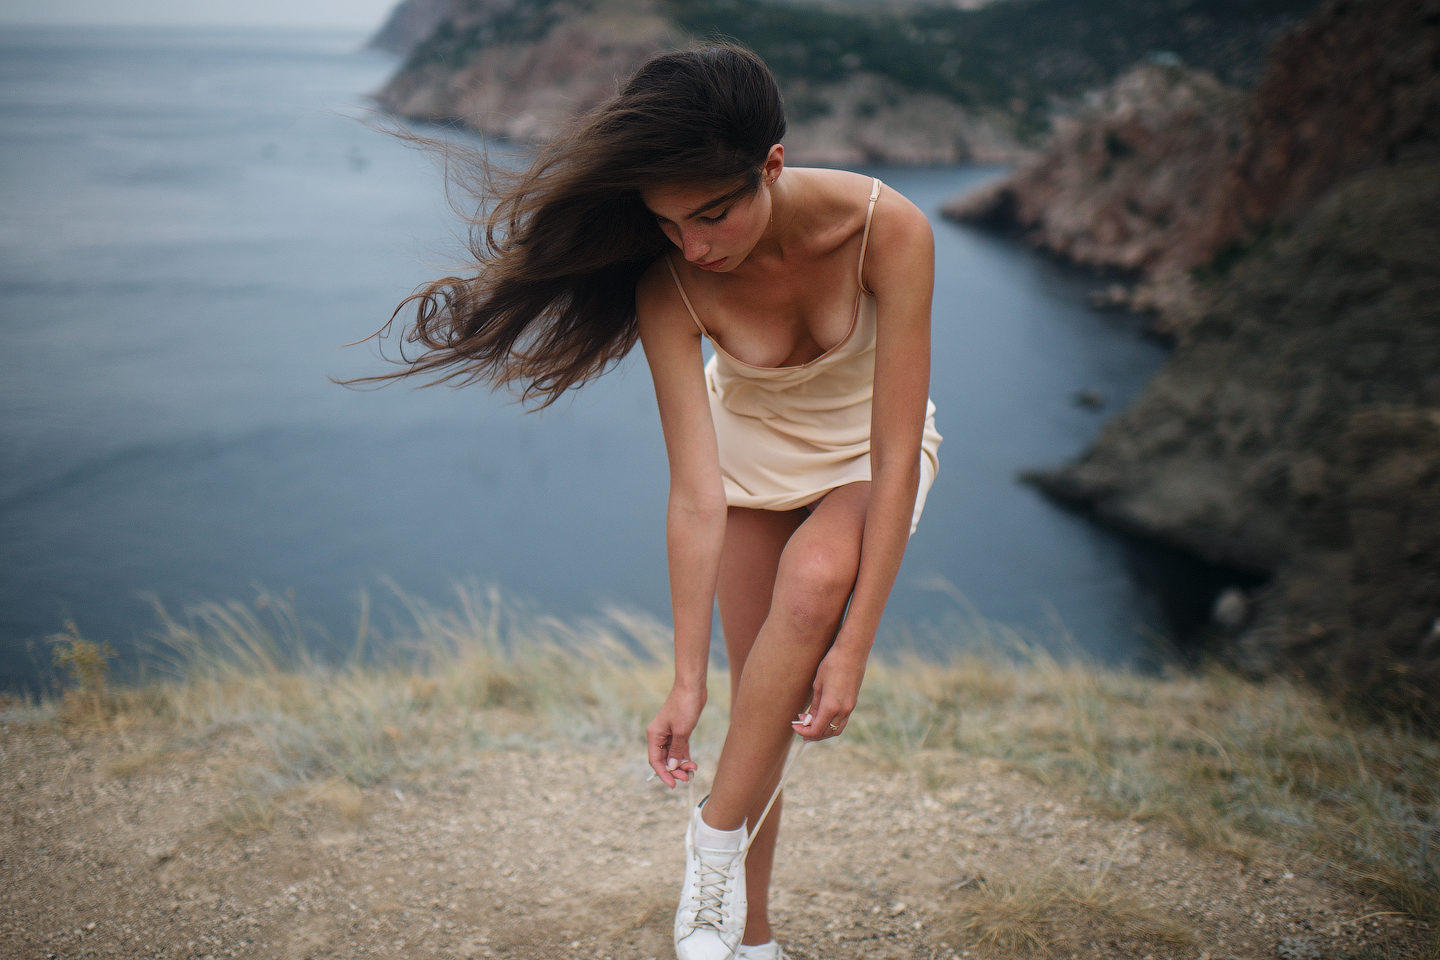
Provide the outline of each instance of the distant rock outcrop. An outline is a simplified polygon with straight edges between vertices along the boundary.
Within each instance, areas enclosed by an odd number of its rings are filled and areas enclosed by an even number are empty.
[[[381,27],[368,43],[370,47],[406,56],[434,31],[447,14],[451,6],[451,0],[401,0]]]
[[[1147,63],[1133,68],[1108,87],[1091,94],[1078,112],[1057,119],[1051,145],[1040,157],[1012,175],[948,202],[943,212],[953,219],[1022,230],[1027,240],[1079,263],[1153,273],[1210,261],[1215,241],[1202,231],[1216,197],[1223,193],[1227,172],[1245,135],[1247,95],[1219,83],[1211,74],[1174,64]]]
[[[485,134],[536,143],[551,138],[574,116],[612,94],[618,81],[656,52],[684,44],[691,38],[660,3],[643,0],[609,0],[581,9],[524,0],[449,0],[449,9],[427,39],[413,50],[410,61],[376,96],[381,105],[398,116],[434,122],[458,121]],[[994,122],[938,94],[906,90],[891,78],[858,70],[832,82],[791,82],[785,91],[791,108],[787,148],[792,162],[838,164],[871,162],[954,163],[964,161],[1005,162],[1028,154],[1017,141],[1010,124]]]
[[[526,142],[539,142],[553,137],[570,117],[591,107],[614,92],[618,78],[629,75],[645,58],[682,40],[673,23],[644,0],[629,4],[623,17],[601,5],[583,12],[558,3],[531,3],[526,0],[449,0],[449,10],[429,37],[413,51],[409,61],[376,96],[382,107],[403,117],[434,122],[459,121],[486,134]]]
[[[1117,266],[1193,284],[1173,356],[1134,405],[1109,423],[1092,449],[1073,465],[1031,477],[1044,489],[1121,527],[1180,546],[1217,562],[1273,575],[1227,638],[1228,656],[1253,672],[1304,674],[1338,691],[1440,722],[1440,343],[1440,0],[1339,0],[1276,45],[1267,74],[1247,104],[1201,77],[1145,69],[1126,78],[1055,144],[1055,151],[957,211],[1020,229],[1034,241],[1085,262]]]
[[[1278,219],[1297,215],[1326,189],[1373,164],[1397,161],[1432,149],[1440,139],[1440,73],[1436,34],[1440,7],[1432,0],[1338,0],[1276,42],[1253,97],[1226,90],[1207,75],[1174,66],[1143,65],[1092,97],[1078,115],[1061,122],[1048,151],[1009,177],[947,203],[946,214],[956,219],[1017,229],[1031,242],[1082,263],[1138,271],[1143,279],[1133,295],[1134,306],[1159,312],[1161,328],[1177,333],[1194,314],[1185,308],[1194,300],[1190,272],[1238,253]]]
[[[603,98],[650,53],[700,37],[727,36],[749,45],[771,65],[786,97],[791,160],[834,164],[897,163],[1013,162],[1027,157],[1049,137],[1051,116],[1151,51],[1188,57],[1229,82],[1250,83],[1269,40],[1312,8],[1315,0],[1268,0],[1263,4],[1227,4],[1182,18],[1154,0],[1055,0],[955,5],[881,0],[445,0],[445,8],[421,43],[413,38],[436,14],[436,0],[405,0],[386,28],[384,46],[410,50],[406,64],[376,97],[383,107],[406,118],[457,123],[482,132],[527,141],[547,139],[575,114]]]

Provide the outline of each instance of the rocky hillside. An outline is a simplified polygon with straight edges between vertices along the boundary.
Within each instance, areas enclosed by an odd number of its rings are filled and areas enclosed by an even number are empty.
[[[1151,63],[1132,68],[1113,84],[1089,95],[1079,112],[1057,119],[1052,144],[1043,154],[1015,174],[950,201],[943,212],[952,219],[1020,230],[1028,240],[1078,263],[1157,274],[1178,266],[1186,269],[1213,259],[1215,241],[1200,229],[1216,201],[1225,192],[1228,172],[1246,133],[1247,95],[1220,83],[1212,74],[1173,63]]]
[[[435,122],[458,122],[488,134],[523,141],[550,139],[570,116],[592,106],[614,91],[616,80],[632,71],[644,58],[682,40],[674,23],[649,0],[626,1],[623,10],[602,3],[583,11],[559,0],[452,0],[447,14],[376,97],[384,108],[403,117]]]
[[[1136,68],[1107,89],[1091,94],[1077,115],[1060,123],[1050,149],[1012,176],[950,203],[945,212],[956,219],[1016,229],[1031,242],[1081,263],[1139,272],[1143,280],[1134,295],[1135,306],[1160,310],[1172,332],[1194,316],[1184,309],[1194,293],[1191,271],[1239,256],[1275,221],[1296,216],[1328,188],[1369,166],[1427,152],[1440,137],[1440,90],[1433,3],[1398,0],[1351,0],[1333,4],[1275,44],[1253,97],[1227,88],[1205,72],[1153,65]]]
[[[852,163],[879,161],[922,163],[1016,160],[1049,137],[1051,116],[1148,54],[1194,62],[1232,83],[1254,82],[1264,49],[1278,33],[1312,8],[1314,0],[1194,0],[1181,18],[1162,0],[1014,0],[988,5],[943,6],[865,3],[832,4],[734,0],[448,0],[448,9],[377,98],[384,107],[401,116],[430,121],[457,121],[484,132],[524,140],[548,138],[569,116],[598,102],[647,55],[697,37],[725,35],[749,44],[773,66],[786,94],[792,132],[786,143],[793,158],[805,162]],[[391,22],[421,23],[433,0],[405,0]]]
[[[368,43],[370,47],[391,52],[407,57],[418,45],[430,35],[445,17],[451,5],[450,0],[401,0],[381,27]]]
[[[1440,457],[1440,162],[1380,166],[1349,180],[1233,270],[1209,298],[1183,343],[1136,403],[1107,426],[1097,443],[1079,462],[1036,478],[1047,492],[1086,506],[1111,523],[1182,547],[1215,561],[1273,574],[1229,648],[1238,663],[1258,673],[1303,673],[1337,689],[1421,709],[1440,722]]]
[[[1273,575],[1246,610],[1231,610],[1230,655],[1250,670],[1305,674],[1334,689],[1440,721],[1440,349],[1440,0],[1340,0],[1276,45],[1267,74],[1248,102],[1204,77],[1150,72],[1128,77],[1036,165],[956,209],[1021,230],[1034,241],[1079,260],[1186,278],[1194,284],[1178,348],[1135,405],[1111,422],[1092,449],[1075,464],[1033,478],[1045,489],[1122,527],[1184,547],[1212,560]]]

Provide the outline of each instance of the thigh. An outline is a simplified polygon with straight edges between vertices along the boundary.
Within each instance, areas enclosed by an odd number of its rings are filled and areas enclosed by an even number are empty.
[[[732,507],[728,511],[726,533],[717,586],[717,596],[731,674],[732,698],[750,650],[769,612],[779,561],[787,542],[808,515],[806,510],[773,511]]]
[[[732,698],[753,645],[776,603],[780,603],[788,616],[839,623],[857,572],[870,486],[869,482],[857,482],[835,489],[807,509],[783,512],[730,508],[717,593],[731,671]]]
[[[784,619],[778,626],[803,636],[822,625],[833,631],[838,629],[857,576],[870,490],[870,482],[856,482],[835,489],[815,504],[809,517],[788,540],[780,558],[771,603],[771,616]]]

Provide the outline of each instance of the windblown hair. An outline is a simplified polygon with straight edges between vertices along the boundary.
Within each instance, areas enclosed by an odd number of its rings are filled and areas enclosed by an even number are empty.
[[[624,356],[638,340],[635,284],[669,244],[641,198],[641,190],[656,186],[741,184],[757,190],[768,151],[786,132],[783,102],[773,76],[762,60],[745,48],[723,43],[707,43],[650,58],[612,97],[578,120],[566,134],[542,148],[527,171],[506,173],[481,155],[468,152],[458,158],[485,212],[473,220],[469,247],[480,268],[473,277],[446,277],[429,284],[400,304],[391,321],[413,302],[416,311],[403,339],[424,349],[417,357],[400,357],[406,368],[370,381],[435,373],[432,383],[486,383],[517,389],[521,399],[548,406],[569,388],[585,384]],[[445,145],[448,179],[453,177],[454,146]]]

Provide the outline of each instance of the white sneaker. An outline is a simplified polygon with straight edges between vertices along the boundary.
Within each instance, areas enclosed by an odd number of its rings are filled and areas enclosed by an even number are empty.
[[[698,806],[693,809],[686,835],[686,870],[674,927],[674,937],[677,960],[734,960],[746,923],[746,904],[744,850],[713,850],[696,846],[695,834],[700,812]]]
[[[741,945],[735,955],[735,960],[788,960],[788,957],[776,941],[772,940],[767,943],[759,945]]]

